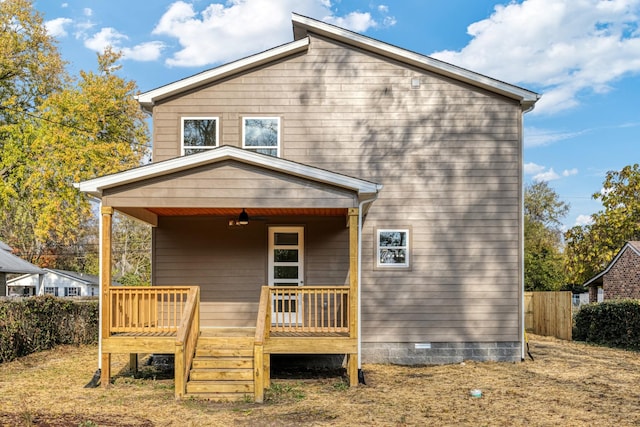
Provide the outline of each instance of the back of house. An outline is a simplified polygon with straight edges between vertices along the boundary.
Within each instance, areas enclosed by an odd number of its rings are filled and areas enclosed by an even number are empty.
[[[104,204],[153,224],[153,285],[200,285],[201,327],[255,327],[261,286],[344,286],[357,276],[359,282],[357,318],[360,361],[409,364],[458,362],[464,360],[520,360],[523,354],[522,120],[539,97],[534,93],[301,15],[293,15],[294,41],[141,94],[138,102],[153,115],[153,164],[90,187]],[[283,298],[272,301],[272,310],[295,316],[304,310],[305,301]],[[350,244],[350,224],[357,224],[357,245]],[[324,305],[325,313],[340,310],[336,301]],[[349,222],[349,215],[357,215],[357,222]]]

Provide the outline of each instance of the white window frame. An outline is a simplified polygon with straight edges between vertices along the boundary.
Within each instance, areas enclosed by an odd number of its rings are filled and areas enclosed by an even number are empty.
[[[243,149],[244,149],[256,152],[260,149],[266,149],[271,150],[275,148],[276,150],[276,157],[281,157],[281,118],[278,116],[242,116],[242,145]],[[246,120],[276,120],[277,126],[277,139],[276,146],[246,146]]]
[[[220,145],[219,139],[220,133],[220,122],[219,117],[213,116],[186,116],[181,118],[181,132],[180,136],[181,148],[181,156],[185,156],[185,149],[193,149],[197,150],[204,151],[216,148]],[[215,146],[185,146],[184,135],[184,125],[186,120],[215,120],[216,124],[215,140],[216,144]]]
[[[66,287],[65,290],[65,297],[74,297],[81,296],[81,288],[79,287]],[[70,291],[73,290],[75,294],[73,295],[70,294]]]
[[[44,293],[47,295],[52,295],[57,297],[58,295],[58,288],[56,287],[45,287]]]
[[[411,228],[380,228],[376,230],[376,250],[375,254],[376,258],[376,268],[381,269],[411,269]],[[381,263],[381,251],[386,248],[403,249],[405,250],[405,263]],[[406,234],[406,241],[404,246],[381,246],[380,237],[383,232],[398,232]]]

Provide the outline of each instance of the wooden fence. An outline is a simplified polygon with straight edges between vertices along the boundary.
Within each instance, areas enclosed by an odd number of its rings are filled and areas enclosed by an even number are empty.
[[[569,291],[561,292],[525,292],[525,329],[532,333],[545,336],[553,336],[561,339],[568,340],[572,340],[572,293]]]

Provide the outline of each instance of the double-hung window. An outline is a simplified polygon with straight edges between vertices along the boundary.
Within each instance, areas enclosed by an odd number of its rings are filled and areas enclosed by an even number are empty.
[[[409,229],[377,229],[377,268],[408,268],[410,265],[410,260]]]
[[[188,155],[214,148],[218,146],[219,121],[217,117],[183,117],[181,128],[182,155]]]
[[[65,288],[65,296],[69,297],[80,296],[81,294],[81,289],[78,287],[69,287]]]
[[[252,151],[277,157],[280,156],[280,117],[244,117],[242,125],[243,144],[243,148]]]

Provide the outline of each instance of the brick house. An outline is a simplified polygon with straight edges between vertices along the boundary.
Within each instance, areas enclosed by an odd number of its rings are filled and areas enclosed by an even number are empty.
[[[586,282],[583,286],[588,286],[589,290],[589,302],[600,302],[598,298],[598,288],[602,289],[602,300],[621,299],[625,298],[640,299],[640,241],[631,241],[626,243],[604,270]]]

